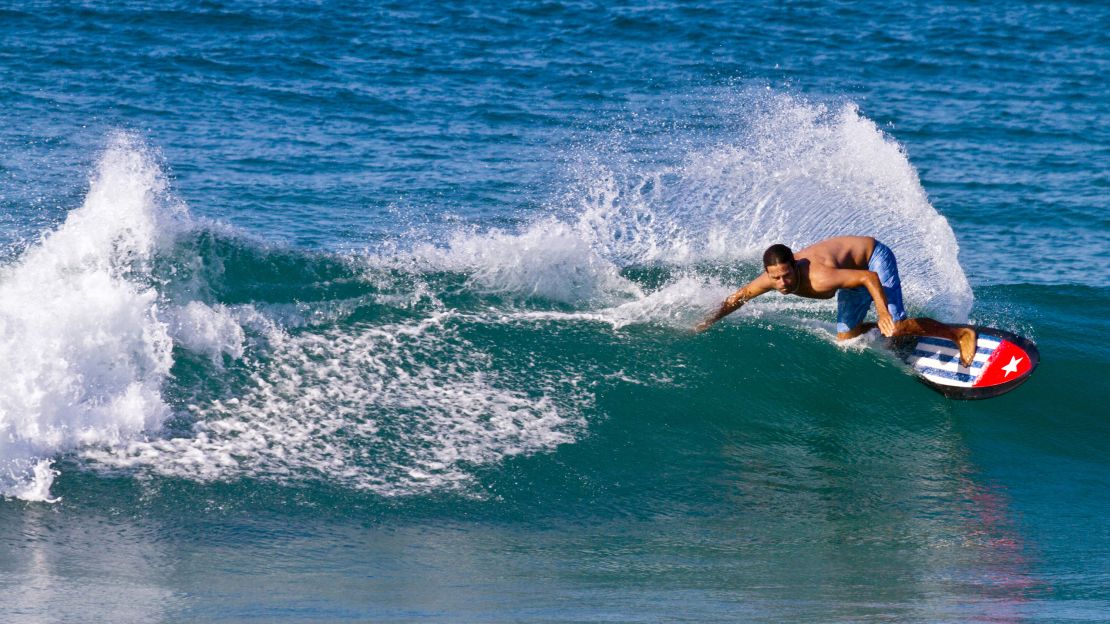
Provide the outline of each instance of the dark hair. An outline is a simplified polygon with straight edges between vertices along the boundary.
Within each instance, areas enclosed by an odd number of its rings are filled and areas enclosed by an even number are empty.
[[[790,248],[782,244],[774,244],[765,251],[763,257],[763,264],[765,268],[773,265],[786,263],[792,266],[796,265],[793,253]]]

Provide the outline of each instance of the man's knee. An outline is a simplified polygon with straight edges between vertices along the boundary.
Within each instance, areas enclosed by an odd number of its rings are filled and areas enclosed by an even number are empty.
[[[876,327],[876,323],[862,322],[850,330],[845,332],[838,331],[837,335],[837,339],[841,341],[856,337]]]

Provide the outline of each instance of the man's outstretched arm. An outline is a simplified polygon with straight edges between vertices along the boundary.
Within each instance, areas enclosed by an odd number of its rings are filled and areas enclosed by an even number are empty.
[[[750,283],[739,289],[727,298],[716,312],[706,318],[693,328],[696,333],[704,331],[717,321],[740,308],[743,304],[752,299],[771,290],[771,286],[766,281],[766,275],[762,274]]]

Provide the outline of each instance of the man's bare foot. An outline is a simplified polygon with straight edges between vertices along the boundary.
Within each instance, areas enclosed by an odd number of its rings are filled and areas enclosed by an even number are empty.
[[[960,352],[960,361],[963,366],[968,367],[972,364],[975,356],[977,339],[975,330],[970,328],[953,328],[955,333]]]

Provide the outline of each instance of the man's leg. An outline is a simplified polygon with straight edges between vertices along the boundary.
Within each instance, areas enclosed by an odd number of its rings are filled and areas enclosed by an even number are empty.
[[[902,299],[900,277],[898,273],[897,262],[892,250],[877,240],[874,251],[867,267],[878,275],[888,302],[888,307],[895,322],[894,336],[913,336],[928,335],[941,337],[952,341],[958,345],[960,353],[960,361],[965,366],[970,366],[974,358],[976,347],[976,335],[974,330],[949,326],[929,318],[907,318]]]
[[[950,340],[958,345],[960,353],[960,362],[966,367],[971,365],[975,355],[977,338],[976,333],[973,329],[961,327],[952,327],[929,318],[919,317],[895,322],[895,329],[894,336],[920,336],[924,335],[941,337]]]
[[[860,323],[850,330],[846,332],[837,332],[837,340],[845,340],[853,338],[869,331],[877,327],[877,324],[872,322],[864,322]]]
[[[870,330],[876,324],[863,322],[866,315],[872,304],[871,295],[862,287],[848,289],[840,289],[837,294],[837,340],[844,340],[852,338]]]

